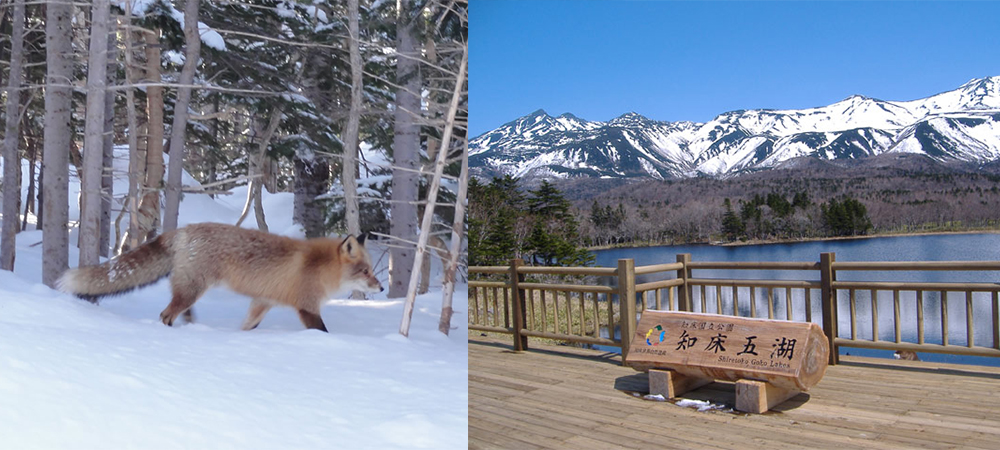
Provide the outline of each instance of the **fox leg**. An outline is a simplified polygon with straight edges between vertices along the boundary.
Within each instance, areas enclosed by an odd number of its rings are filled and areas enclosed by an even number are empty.
[[[202,279],[180,273],[176,273],[171,277],[172,299],[168,306],[161,312],[160,319],[166,326],[171,326],[179,315],[189,310],[191,307],[207,289],[208,287]]]
[[[309,329],[317,329],[322,331],[327,332],[326,328],[319,313],[315,312],[311,312],[304,309],[299,309],[298,312],[301,320],[305,326]]]
[[[269,302],[254,298],[252,301],[248,314],[242,326],[242,330],[251,330],[256,328],[262,320],[265,315],[271,308],[272,304]]]

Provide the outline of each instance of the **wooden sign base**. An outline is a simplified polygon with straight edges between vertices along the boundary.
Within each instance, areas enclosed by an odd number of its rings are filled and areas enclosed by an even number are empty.
[[[662,395],[666,398],[677,398],[685,393],[714,382],[714,380],[709,378],[702,378],[685,375],[673,370],[654,369],[650,369],[648,373],[650,394],[655,395]]]
[[[762,381],[741,379],[736,381],[736,410],[749,413],[761,414],[803,392],[796,389],[781,388]],[[677,398],[686,393],[715,381],[714,379],[696,377],[685,375],[673,370],[650,369],[648,373],[649,379],[649,393],[653,395],[661,395],[669,399]]]
[[[762,381],[752,380],[738,380],[736,383],[736,410],[751,413],[758,414],[763,413],[776,406],[798,395],[801,391],[794,389],[781,388]]]

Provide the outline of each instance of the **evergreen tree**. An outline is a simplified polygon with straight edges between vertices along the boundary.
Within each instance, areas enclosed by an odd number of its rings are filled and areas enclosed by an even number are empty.
[[[821,204],[821,213],[825,224],[831,236],[841,236],[864,235],[871,229],[872,225],[871,221],[867,214],[867,209],[864,204],[849,196],[846,196],[841,199],[832,199],[827,203]]]
[[[724,205],[725,211],[723,216],[722,227],[727,239],[731,241],[736,239],[745,235],[745,225],[738,215],[733,211],[730,199],[727,197],[724,201]]]
[[[593,263],[594,255],[581,247],[578,222],[572,213],[570,204],[558,189],[550,183],[543,183],[537,190],[529,191],[527,198],[517,187],[517,180],[509,175],[501,178],[494,178],[490,184],[486,185],[474,179],[469,182],[469,241],[470,265],[505,265],[510,258],[521,257],[531,264],[542,265],[588,265]],[[519,240],[518,233],[524,233],[523,240]]]

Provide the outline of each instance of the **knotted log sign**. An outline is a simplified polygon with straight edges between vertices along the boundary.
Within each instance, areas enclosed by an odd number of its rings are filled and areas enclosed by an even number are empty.
[[[650,372],[650,392],[672,398],[716,380],[736,381],[736,410],[760,413],[814,386],[823,376],[828,362],[829,344],[820,327],[812,323],[782,321],[707,314],[647,310],[643,313],[631,342],[626,363],[637,370]]]

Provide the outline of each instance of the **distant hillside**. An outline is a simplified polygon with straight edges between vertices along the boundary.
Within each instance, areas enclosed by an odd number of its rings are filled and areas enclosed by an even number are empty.
[[[824,236],[820,204],[847,196],[858,200],[865,206],[872,223],[871,233],[959,230],[978,228],[1000,228],[1000,164],[992,163],[983,166],[956,163],[944,164],[926,155],[892,153],[861,160],[825,160],[813,157],[791,159],[772,169],[725,179],[701,178],[670,180],[634,180],[615,187],[615,180],[601,180],[593,187],[594,180],[577,179],[561,180],[556,184],[575,205],[581,224],[580,233],[594,245],[633,242],[705,242],[726,240],[723,231],[724,202],[728,198],[734,212],[739,214],[742,203],[750,202],[756,196],[779,195],[791,203],[797,194],[806,196],[810,202],[809,207],[799,208],[784,217],[777,217],[776,212],[763,206],[759,229],[749,229],[756,240],[791,239]],[[622,221],[614,227],[599,227],[591,219],[595,204],[600,208],[624,209]]]

